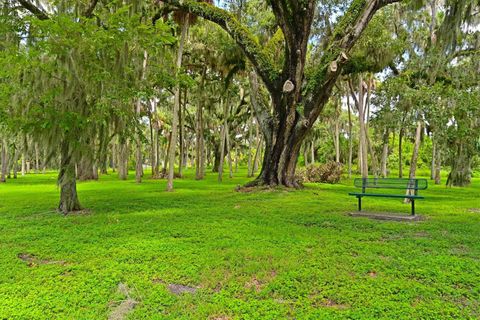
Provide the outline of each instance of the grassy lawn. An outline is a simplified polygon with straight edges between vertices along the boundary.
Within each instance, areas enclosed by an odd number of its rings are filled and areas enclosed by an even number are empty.
[[[103,176],[99,181],[78,184],[80,200],[89,212],[64,217],[55,212],[59,192],[55,184],[55,174],[29,175],[0,186],[0,319],[105,319],[127,298],[138,303],[127,315],[128,319],[449,319],[479,319],[480,313],[480,179],[474,180],[473,187],[462,189],[431,186],[423,193],[427,200],[417,202],[417,212],[426,217],[425,221],[412,223],[377,221],[346,216],[347,212],[356,210],[356,199],[347,195],[353,189],[351,180],[337,185],[308,185],[304,190],[290,191],[281,190],[252,193],[234,192],[235,186],[247,182],[244,172],[220,185],[213,174],[204,181],[195,181],[189,171],[185,179],[176,181],[176,192],[164,193],[166,182],[146,179],[141,185],[131,181],[118,181],[115,176]],[[393,211],[408,214],[410,207],[400,200],[366,198],[362,206],[369,211]],[[194,293],[173,294],[171,285],[183,285],[198,289]]]

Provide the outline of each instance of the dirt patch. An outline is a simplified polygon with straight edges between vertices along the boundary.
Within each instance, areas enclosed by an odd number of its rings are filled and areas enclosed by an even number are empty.
[[[127,314],[133,310],[138,303],[138,302],[129,296],[131,291],[126,284],[121,283],[118,285],[117,292],[125,296],[125,299],[123,300],[113,308],[108,318],[110,320],[122,320],[126,318]]]
[[[207,319],[214,320],[228,320],[232,319],[228,316],[224,315],[213,315],[215,316],[211,316]]]
[[[425,231],[419,231],[417,232],[416,232],[412,235],[416,238],[429,238],[429,233]]]
[[[259,279],[255,276],[251,279],[244,284],[246,285],[244,285],[246,289],[253,289],[257,292],[260,292],[267,284],[275,278],[277,274],[275,270],[272,270],[266,277],[265,279]]]
[[[471,213],[479,213],[480,215],[480,208],[471,208],[467,210]]]
[[[369,271],[368,274],[370,277],[375,278],[377,277],[377,272],[373,271]]]
[[[254,278],[250,280],[245,283],[245,288],[249,289],[253,289],[257,292],[260,292],[261,290],[264,285],[264,283],[263,283],[255,277]]]
[[[336,302],[335,301],[330,299],[325,299],[327,300],[323,301],[322,306],[326,307],[333,308],[341,310],[344,310],[349,308],[349,306],[345,304],[341,304]]]
[[[16,256],[23,261],[26,262],[29,267],[33,267],[37,265],[44,265],[53,264],[64,265],[68,264],[66,262],[61,260],[59,261],[45,259],[41,259],[34,255],[35,254],[24,253],[20,253]]]
[[[196,287],[192,287],[179,284],[169,284],[167,287],[170,292],[176,295],[180,295],[186,293],[194,294],[199,289]]]

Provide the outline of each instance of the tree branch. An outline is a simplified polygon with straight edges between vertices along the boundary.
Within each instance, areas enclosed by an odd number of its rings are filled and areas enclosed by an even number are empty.
[[[87,18],[91,18],[93,16],[93,12],[98,2],[98,0],[91,0],[90,4],[87,8],[83,13],[83,16]]]
[[[347,11],[342,17],[336,25],[329,44],[320,61],[319,65],[315,71],[312,78],[307,85],[306,94],[307,99],[305,104],[304,113],[307,121],[304,122],[305,126],[312,126],[328,100],[332,89],[338,77],[342,74],[342,70],[348,61],[347,55],[377,11],[384,6],[391,3],[402,1],[403,0],[354,0]]]
[[[46,12],[41,9],[28,0],[18,0],[22,7],[30,12],[38,18],[38,19],[43,20],[48,20],[49,18]]]
[[[241,48],[252,63],[255,69],[263,81],[270,92],[275,92],[280,86],[279,82],[280,76],[279,72],[275,68],[271,57],[267,56],[249,30],[244,26],[230,13],[222,9],[210,4],[198,2],[191,0],[164,0],[163,2],[176,8],[196,15],[215,23],[228,32]]]

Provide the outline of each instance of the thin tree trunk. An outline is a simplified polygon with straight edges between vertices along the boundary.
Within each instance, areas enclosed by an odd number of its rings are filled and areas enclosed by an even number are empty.
[[[143,159],[142,150],[141,131],[140,124],[138,129],[137,127],[137,131],[135,139],[136,145],[136,161],[135,174],[137,183],[141,183],[143,174]],[[143,58],[142,69],[140,79],[142,82],[145,78],[146,71],[148,60],[148,56],[147,51],[144,51]],[[137,121],[140,121],[141,111],[141,101],[139,97],[136,102],[135,113],[136,113]]]
[[[21,175],[24,176],[25,176],[26,172],[26,166],[25,155],[23,151],[22,150],[21,161]]]
[[[205,93],[204,95],[205,86],[206,68],[204,65],[202,72],[200,83],[200,94],[199,101],[196,114],[196,134],[195,157],[195,161],[196,179],[200,180],[204,179],[205,163],[205,148],[204,133],[203,112],[205,100]]]
[[[414,148],[413,151],[410,166],[409,178],[410,180],[415,179],[418,159],[420,146],[421,142],[422,124],[423,123],[419,120],[418,120],[415,138]],[[406,194],[408,195],[412,195],[416,192],[414,191],[416,190],[408,189]],[[405,203],[409,203],[411,199],[405,199]]]
[[[112,143],[112,147],[111,154],[112,152],[111,160],[111,164],[112,172],[115,172],[116,170],[117,155],[117,151],[116,144],[114,143]]]
[[[353,129],[352,117],[351,114],[350,97],[348,93],[348,87],[347,90],[347,105],[348,111],[349,131],[349,147],[348,168],[348,177],[351,178],[352,174],[352,170],[353,150],[353,135],[352,137]]]
[[[247,175],[249,177],[253,177],[254,174],[253,169],[253,142],[254,144],[253,137],[253,124],[254,126],[253,119],[253,114],[250,119],[249,127],[248,146],[248,160],[247,164],[248,168]]]
[[[398,153],[399,169],[399,178],[403,178],[403,142],[404,130],[403,125],[401,129],[400,128],[399,137]]]
[[[230,144],[230,140],[228,123],[226,123],[226,130],[225,134],[226,140],[227,153],[227,157],[229,168],[229,178],[233,178],[233,170],[232,153],[232,149]]]
[[[39,160],[39,149],[38,144],[36,141],[34,144],[35,161],[35,173],[39,173],[40,169]]]
[[[340,163],[340,127],[339,129],[340,123],[340,115],[341,111],[339,110],[340,106],[340,102],[336,101],[335,105],[336,109],[336,114],[334,126],[335,126],[334,131],[334,135],[335,155],[335,161],[336,163]]]
[[[1,163],[0,182],[5,184],[6,180],[8,164],[7,142],[5,138],[4,139],[2,140],[1,151]]]
[[[180,85],[178,82],[175,87],[174,102],[172,121],[172,131],[169,152],[169,158],[168,165],[169,163],[167,186],[167,191],[173,191],[174,170],[175,162],[175,154],[177,141],[178,121],[178,115],[180,107]],[[186,41],[188,28],[189,28],[189,15],[184,15],[181,32],[181,35],[179,43],[179,47],[177,52],[176,71],[177,75],[179,73],[182,65],[183,53],[184,45]]]
[[[222,98],[221,101],[221,107],[223,111],[224,122],[222,127],[220,137],[221,135],[220,146],[220,154],[218,170],[218,181],[222,183],[223,175],[223,170],[225,154],[226,140],[228,120],[227,121],[228,113],[228,107],[229,101],[227,97],[227,101],[224,102]]]
[[[435,175],[435,184],[438,185],[441,183],[441,151],[437,146],[436,159],[437,157],[435,164],[436,162]]]
[[[314,141],[312,141],[310,145],[311,149],[310,147],[311,151],[310,149],[311,153],[311,164],[315,164],[315,156]],[[340,162],[340,160],[337,161]]]
[[[260,157],[262,152],[261,147],[262,149],[262,138],[260,134],[260,131],[259,124],[257,121],[256,126],[256,138],[257,142],[256,147],[256,151],[254,159],[253,169],[253,173],[256,173],[259,169]]]
[[[357,108],[359,113],[359,124],[360,130],[359,145],[359,149],[360,157],[359,155],[360,165],[360,171],[363,179],[368,177],[368,159],[367,142],[365,120],[365,110],[364,85],[363,79],[360,75],[358,94],[359,94],[358,99],[354,96],[354,99],[356,99]],[[351,90],[353,96],[354,94],[353,87],[351,84]]]
[[[235,149],[235,173],[239,172],[238,171],[239,159],[239,155],[238,146],[236,146]]]
[[[436,142],[433,135],[432,136],[432,151],[431,168],[431,173],[430,178],[431,180],[435,180],[436,166],[435,162],[436,160]]]
[[[308,158],[308,151],[309,153],[308,147],[308,143],[306,140],[303,147],[304,164],[306,168],[307,166],[308,168],[309,163]]]
[[[385,131],[383,139],[383,147],[381,161],[381,176],[385,179],[388,175],[387,165],[388,161],[389,145],[389,130],[385,128]]]

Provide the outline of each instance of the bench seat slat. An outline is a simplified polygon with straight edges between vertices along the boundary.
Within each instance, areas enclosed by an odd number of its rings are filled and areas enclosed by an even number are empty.
[[[424,197],[423,196],[413,195],[407,195],[389,194],[384,194],[366,193],[349,193],[349,195],[356,196],[362,196],[381,197],[400,198],[419,199],[424,199]]]

